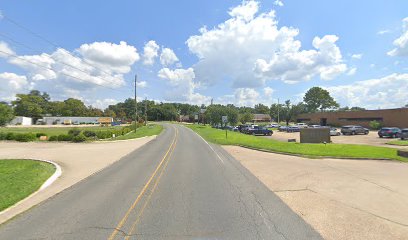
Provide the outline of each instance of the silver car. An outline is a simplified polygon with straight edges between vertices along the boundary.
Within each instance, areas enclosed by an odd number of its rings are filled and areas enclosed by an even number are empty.
[[[335,128],[331,128],[330,131],[330,135],[333,136],[339,136],[342,134]]]
[[[344,135],[350,135],[363,134],[367,135],[369,133],[369,129],[365,128],[361,127],[363,126],[350,125],[348,126],[343,126],[341,129],[341,133]]]
[[[406,129],[402,129],[401,132],[400,136],[401,140],[403,140],[408,139],[408,128],[404,128]]]

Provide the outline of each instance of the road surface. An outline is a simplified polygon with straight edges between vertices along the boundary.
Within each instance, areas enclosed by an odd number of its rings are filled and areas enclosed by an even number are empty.
[[[77,239],[242,239],[321,239],[320,235],[289,208],[274,194],[220,147],[208,143],[188,128],[179,125],[165,124],[165,130],[159,137],[100,172],[91,176],[21,215],[0,226],[0,239]]]

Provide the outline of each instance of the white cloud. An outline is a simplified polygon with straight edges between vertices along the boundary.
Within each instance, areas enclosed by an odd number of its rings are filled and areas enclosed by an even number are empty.
[[[26,76],[18,75],[14,73],[4,72],[5,73],[0,73],[0,100],[6,101],[10,101],[15,99],[15,94],[20,93],[24,90],[28,90],[30,88],[30,84],[27,80]]]
[[[53,79],[57,78],[56,72],[50,69],[55,63],[54,59],[49,55],[45,53],[40,54],[42,55],[27,55],[15,57],[8,57],[9,64],[10,63],[26,70],[32,75],[32,79],[36,81]]]
[[[340,50],[336,44],[338,37],[333,35],[328,35],[321,38],[315,37],[313,41],[314,50],[301,50],[301,41],[294,39],[299,33],[298,29],[285,26],[278,28],[274,10],[268,13],[258,13],[258,2],[252,1],[247,1],[230,11],[231,18],[210,30],[204,27],[200,29],[200,34],[190,37],[186,42],[190,51],[199,58],[199,62],[193,66],[195,71],[197,80],[205,84],[213,84],[227,78],[232,78],[234,88],[255,88],[263,86],[266,80],[279,80],[290,83],[309,80],[315,76],[319,76],[325,80],[329,80],[346,71],[347,67],[343,62]]]
[[[171,86],[171,90],[166,91],[164,96],[166,101],[187,102],[193,104],[200,104],[204,103],[205,104],[209,102],[211,98],[200,94],[194,91],[198,88],[198,84],[194,83],[195,74],[193,68],[183,69],[179,69],[171,70],[168,68],[162,68],[158,73],[158,77],[168,80],[168,84]]]
[[[123,41],[121,41],[120,44],[111,43],[107,42],[96,42],[89,44],[85,44],[81,45],[77,51],[87,60],[101,68],[106,69],[106,71],[114,71],[120,73],[128,73],[130,70],[130,66],[140,59],[140,57],[135,47],[130,45]]]
[[[386,108],[396,108],[406,104],[408,97],[408,74],[397,74],[395,73],[382,78],[360,81],[347,85],[343,85],[326,88],[335,99],[340,102],[342,106],[355,106],[364,107],[369,109]]]
[[[169,66],[179,61],[179,60],[173,50],[169,48],[163,48],[160,56],[160,60],[161,64],[165,66]]]
[[[137,89],[138,88],[146,88],[147,86],[147,82],[145,81],[138,81],[140,82],[136,82]]]
[[[389,31],[391,30],[381,30],[376,33],[379,35],[383,35],[391,32]]]
[[[143,64],[146,65],[153,65],[155,61],[155,60],[158,56],[159,45],[156,42],[152,40],[147,43],[146,43],[144,47],[143,60]]]
[[[10,55],[7,54],[11,54],[14,55],[15,53],[8,45],[6,42],[0,41],[0,57],[6,58]]]
[[[236,104],[239,106],[253,106],[259,102],[258,97],[259,99],[260,94],[254,89],[250,88],[237,88],[234,93]]]
[[[354,59],[361,59],[363,55],[364,54],[359,53],[361,54],[353,54],[351,57]]]
[[[403,24],[403,31],[402,35],[398,38],[394,40],[393,45],[396,47],[387,53],[387,54],[391,56],[408,56],[408,17],[407,17],[402,20]]]
[[[355,74],[357,70],[357,69],[358,68],[354,67],[350,69],[347,73],[348,76],[351,76]]]
[[[282,7],[283,6],[284,6],[283,2],[280,0],[275,0],[274,3],[274,5]]]
[[[275,90],[269,87],[266,87],[262,90],[264,90],[264,95],[267,97],[271,97],[274,91]]]
[[[91,102],[87,101],[86,104],[89,105],[94,106],[92,107],[97,108],[102,109],[102,110],[106,108],[110,105],[114,105],[118,103],[119,101],[115,99],[98,99],[96,100]]]

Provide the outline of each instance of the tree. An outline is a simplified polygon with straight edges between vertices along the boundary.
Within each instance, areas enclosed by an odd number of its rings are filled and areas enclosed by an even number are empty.
[[[319,87],[311,87],[306,93],[303,99],[304,103],[306,104],[308,112],[315,112],[318,110],[323,111],[329,109],[334,109],[339,107],[339,105],[330,95],[328,91]]]
[[[35,119],[41,118],[47,105],[47,101],[38,91],[34,90],[27,94],[17,94],[16,96],[16,100],[12,102],[13,107],[14,105],[14,110],[16,115],[19,116],[31,117]]]
[[[8,124],[14,117],[13,109],[9,106],[7,104],[1,103],[0,104],[0,126],[4,126]]]
[[[269,107],[260,103],[258,105],[257,103],[254,107],[255,111],[255,113],[262,114],[269,114],[270,112],[270,111]]]
[[[283,118],[288,126],[290,121],[295,121],[297,116],[302,113],[306,112],[307,108],[307,107],[304,103],[300,103],[296,104],[297,105],[291,103],[290,100],[286,100],[284,105],[282,107],[281,112],[282,120]]]
[[[269,113],[273,120],[274,119],[275,121],[279,121],[283,119],[282,116],[282,109],[284,105],[283,104],[279,104],[275,103],[273,104],[272,104],[270,108],[270,112]]]
[[[241,114],[239,114],[239,122],[243,123],[244,124],[248,122],[250,122],[254,119],[254,115],[252,113],[248,112]]]
[[[62,113],[62,115],[67,116],[87,116],[88,110],[84,103],[80,100],[78,99],[70,98],[66,100],[65,99]]]
[[[229,124],[234,125],[238,122],[238,110],[234,107],[229,107],[217,104],[213,104],[213,105],[208,106],[205,115],[206,119],[210,122],[211,125],[223,125],[222,120],[222,116],[227,116]]]

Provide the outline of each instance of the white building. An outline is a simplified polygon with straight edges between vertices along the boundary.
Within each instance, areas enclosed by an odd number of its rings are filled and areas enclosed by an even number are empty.
[[[99,117],[69,117],[64,116],[60,117],[43,117],[42,122],[46,125],[65,124],[63,123],[67,121],[70,122],[72,124],[94,124],[98,123],[98,121]]]
[[[18,116],[16,117],[8,124],[13,125],[19,125],[28,126],[32,125],[33,121],[32,118],[26,117]]]

